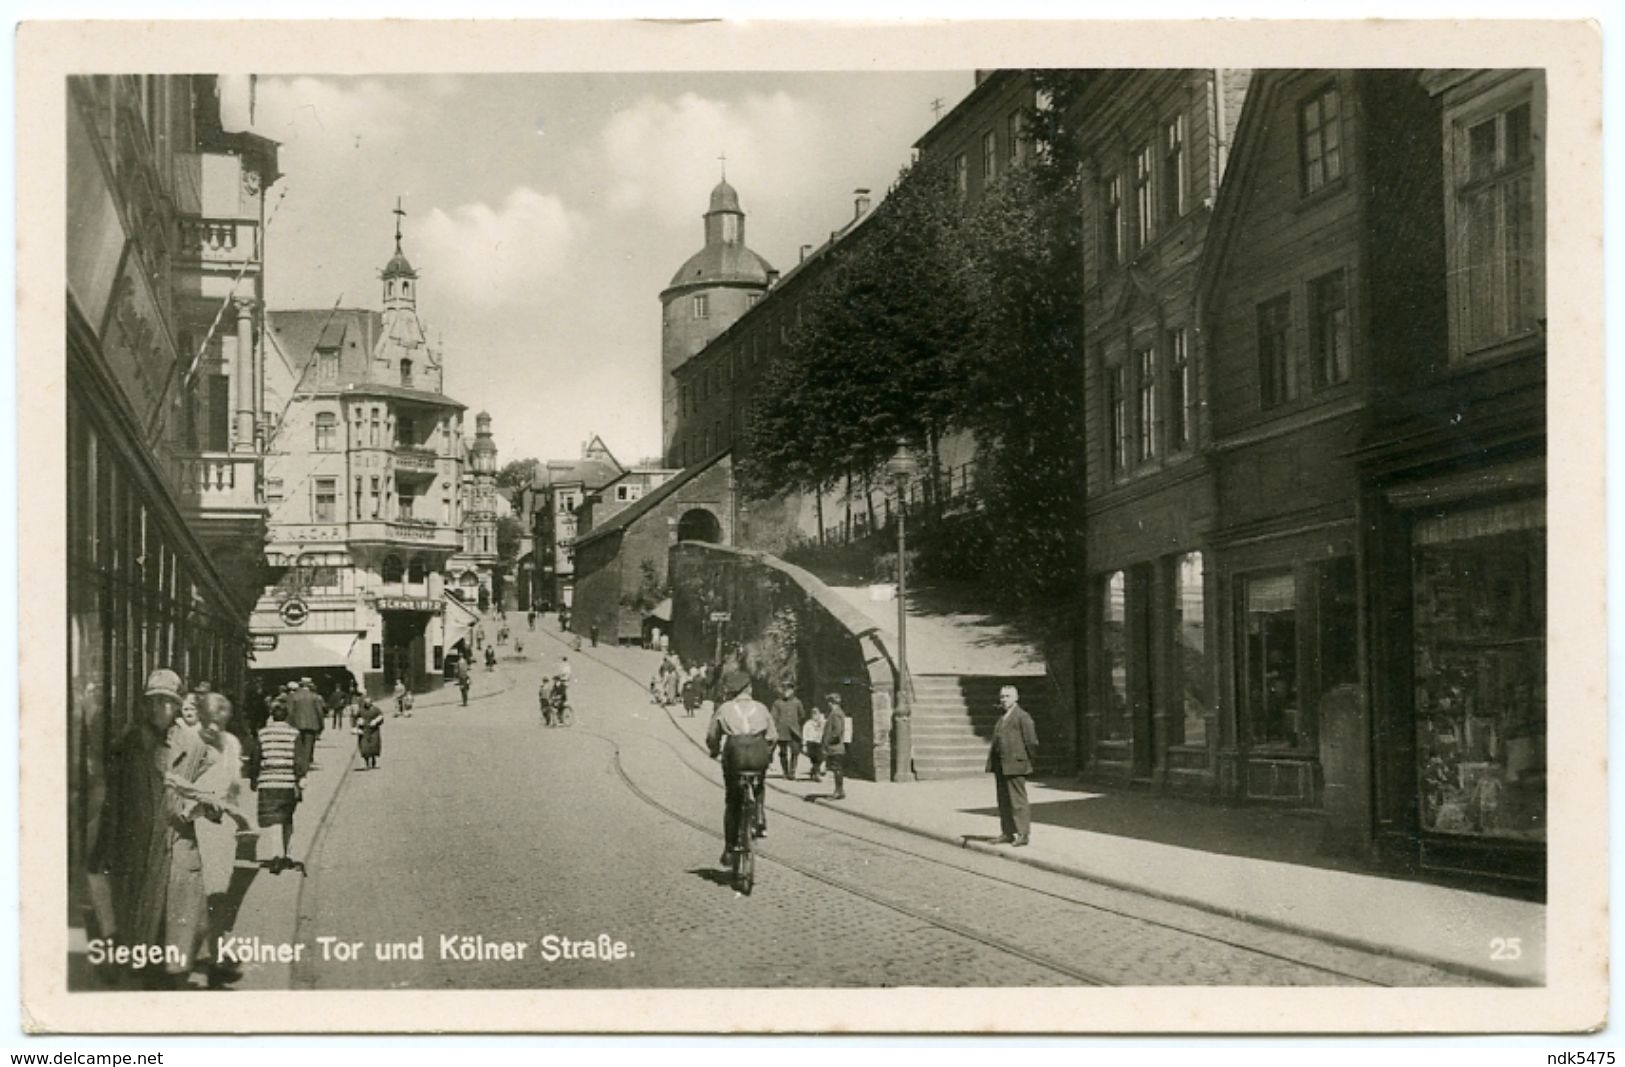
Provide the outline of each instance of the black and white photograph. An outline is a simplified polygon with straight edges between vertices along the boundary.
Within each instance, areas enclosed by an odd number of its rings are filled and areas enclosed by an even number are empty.
[[[1579,23],[1362,26],[1134,26],[1024,28],[554,25],[33,24],[20,31],[22,202],[19,413],[23,484],[42,487],[23,521],[24,1008],[45,1030],[1042,1031],[1585,1029],[1607,1019],[1602,650],[1599,36]],[[743,1015],[712,1000],[714,990],[756,991]]]

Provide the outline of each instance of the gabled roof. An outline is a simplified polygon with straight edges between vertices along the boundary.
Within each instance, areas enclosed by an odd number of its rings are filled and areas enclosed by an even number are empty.
[[[338,350],[341,354],[348,350],[350,340],[355,342],[355,350],[363,359],[370,358],[383,321],[380,313],[371,310],[350,308],[328,309],[305,309],[271,310],[266,314],[270,330],[296,381],[300,372],[310,364],[318,350]]]
[[[1246,176],[1255,168],[1264,143],[1271,133],[1268,116],[1283,79],[1299,74],[1299,70],[1259,69],[1253,73],[1247,87],[1240,118],[1236,123],[1230,156],[1220,181],[1207,238],[1198,268],[1197,283],[1197,300],[1199,308],[1207,306],[1226,257],[1234,233],[1253,188]]]
[[[683,486],[731,455],[731,448],[718,453],[705,462],[686,468],[682,473],[645,494],[627,508],[616,513],[603,523],[577,538],[575,543],[577,547],[628,527],[672,495]]]

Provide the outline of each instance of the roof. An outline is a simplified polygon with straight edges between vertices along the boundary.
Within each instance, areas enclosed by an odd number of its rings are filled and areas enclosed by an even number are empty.
[[[922,152],[928,151],[930,142],[954,129],[966,113],[1009,82],[1011,77],[1024,73],[1018,70],[996,69],[988,72],[975,83],[970,91],[927,129],[912,146]]]
[[[379,383],[360,382],[348,384],[338,391],[404,400],[435,406],[464,410],[467,406],[441,393]]]
[[[724,458],[731,456],[731,448],[718,453],[705,462],[686,468],[682,473],[645,494],[630,506],[612,516],[603,524],[594,528],[576,539],[577,548],[608,534],[625,529],[688,483],[715,465]]]
[[[672,277],[668,290],[683,286],[725,284],[730,283],[766,286],[769,273],[774,270],[765,259],[744,245],[719,242],[706,246],[689,258]]]
[[[360,351],[370,356],[381,327],[382,317],[379,312],[366,309],[340,308],[336,309],[302,309],[272,310],[267,313],[269,324],[290,360],[295,361],[295,369],[303,365],[319,349],[331,350],[345,348],[346,338],[355,340]]]
[[[742,213],[737,192],[723,179],[713,190],[710,196],[709,208],[707,213],[728,212]]]
[[[626,472],[613,461],[594,458],[549,461],[538,469],[532,484],[536,487],[545,487],[565,483],[580,482],[589,490],[601,489],[621,477]]]
[[[400,276],[405,276],[414,278],[418,276],[397,244],[396,251],[386,265],[382,273],[383,278],[388,278]]]

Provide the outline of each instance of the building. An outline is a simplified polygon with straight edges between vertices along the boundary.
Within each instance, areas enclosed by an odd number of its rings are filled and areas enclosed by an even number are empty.
[[[571,605],[574,593],[574,542],[577,532],[577,512],[588,496],[617,481],[627,472],[597,435],[583,444],[580,457],[572,460],[549,460],[539,468],[532,483],[529,509],[533,517],[533,549],[536,603],[540,610],[567,610]]]
[[[1373,824],[1366,827],[1382,856],[1430,871],[1471,871],[1540,886],[1546,879],[1546,537],[1545,82],[1540,70],[1425,71],[1397,103],[1432,117],[1427,164],[1394,183],[1370,183],[1380,228],[1370,234],[1368,299],[1396,312],[1376,324],[1372,405],[1357,456],[1360,487],[1357,556],[1364,560],[1370,751],[1378,756],[1368,779]],[[1394,202],[1413,198],[1427,205],[1434,222],[1428,229],[1406,229]]]
[[[1210,636],[1217,628],[1216,586],[1209,561],[1217,506],[1203,370],[1197,358],[1197,273],[1250,72],[1231,70],[1124,70],[1092,72],[1075,103],[1071,126],[1080,131],[1085,228],[1085,391],[1088,398],[1085,526],[1091,589],[1083,654],[1092,683],[1083,704],[1084,765],[1095,778],[1207,795],[1216,791],[1218,666]]]
[[[460,489],[464,520],[462,549],[448,564],[448,590],[465,604],[475,606],[482,612],[501,603],[502,581],[497,544],[498,510],[506,510],[507,501],[500,498],[496,485],[498,454],[491,428],[491,415],[482,411],[476,415],[476,434],[473,441],[464,443],[465,460]]]
[[[458,602],[445,594],[444,574],[450,559],[464,549],[462,421],[464,406],[443,393],[443,355],[429,339],[416,309],[418,275],[403,252],[397,227],[395,251],[381,272],[383,312],[350,309],[274,311],[270,316],[273,357],[267,360],[267,395],[278,408],[267,446],[266,493],[271,512],[266,557],[272,575],[254,610],[255,668],[270,672],[344,667],[373,693],[388,692],[398,680],[419,691],[437,684],[447,651],[463,639],[471,620]]]
[[[257,551],[267,521],[261,495],[260,382],[265,192],[279,179],[276,143],[247,132],[228,130],[223,114],[246,101],[248,84],[203,76],[73,76],[67,80],[65,387],[67,605],[68,609],[67,799],[70,923],[80,926],[89,894],[84,873],[106,797],[108,752],[141,707],[146,677],[156,667],[171,667],[189,684],[201,681],[244,702],[249,611],[259,579]]]
[[[777,276],[777,271],[745,244],[745,218],[737,193],[724,179],[712,191],[704,220],[704,246],[683,264],[660,295],[662,306],[662,426],[665,461],[668,466],[684,466],[674,451],[678,417],[678,394],[673,372],[758,302]]]
[[[571,630],[581,635],[596,627],[603,641],[637,641],[642,638],[644,617],[668,596],[668,549],[682,540],[732,545],[736,534],[730,503],[735,497],[730,453],[724,451],[686,469],[642,493],[636,501],[594,519],[592,528],[581,530],[574,542],[575,566]]]

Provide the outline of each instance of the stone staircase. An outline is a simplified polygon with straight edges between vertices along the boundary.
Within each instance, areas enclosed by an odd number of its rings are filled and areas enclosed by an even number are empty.
[[[1043,674],[1017,675],[913,674],[913,759],[917,776],[922,779],[940,779],[983,774],[993,729],[1002,713],[997,696],[1002,685],[1011,684],[1019,688],[1021,704],[1039,724],[1042,768],[1064,754],[1047,751],[1043,729],[1052,699],[1048,679]]]

